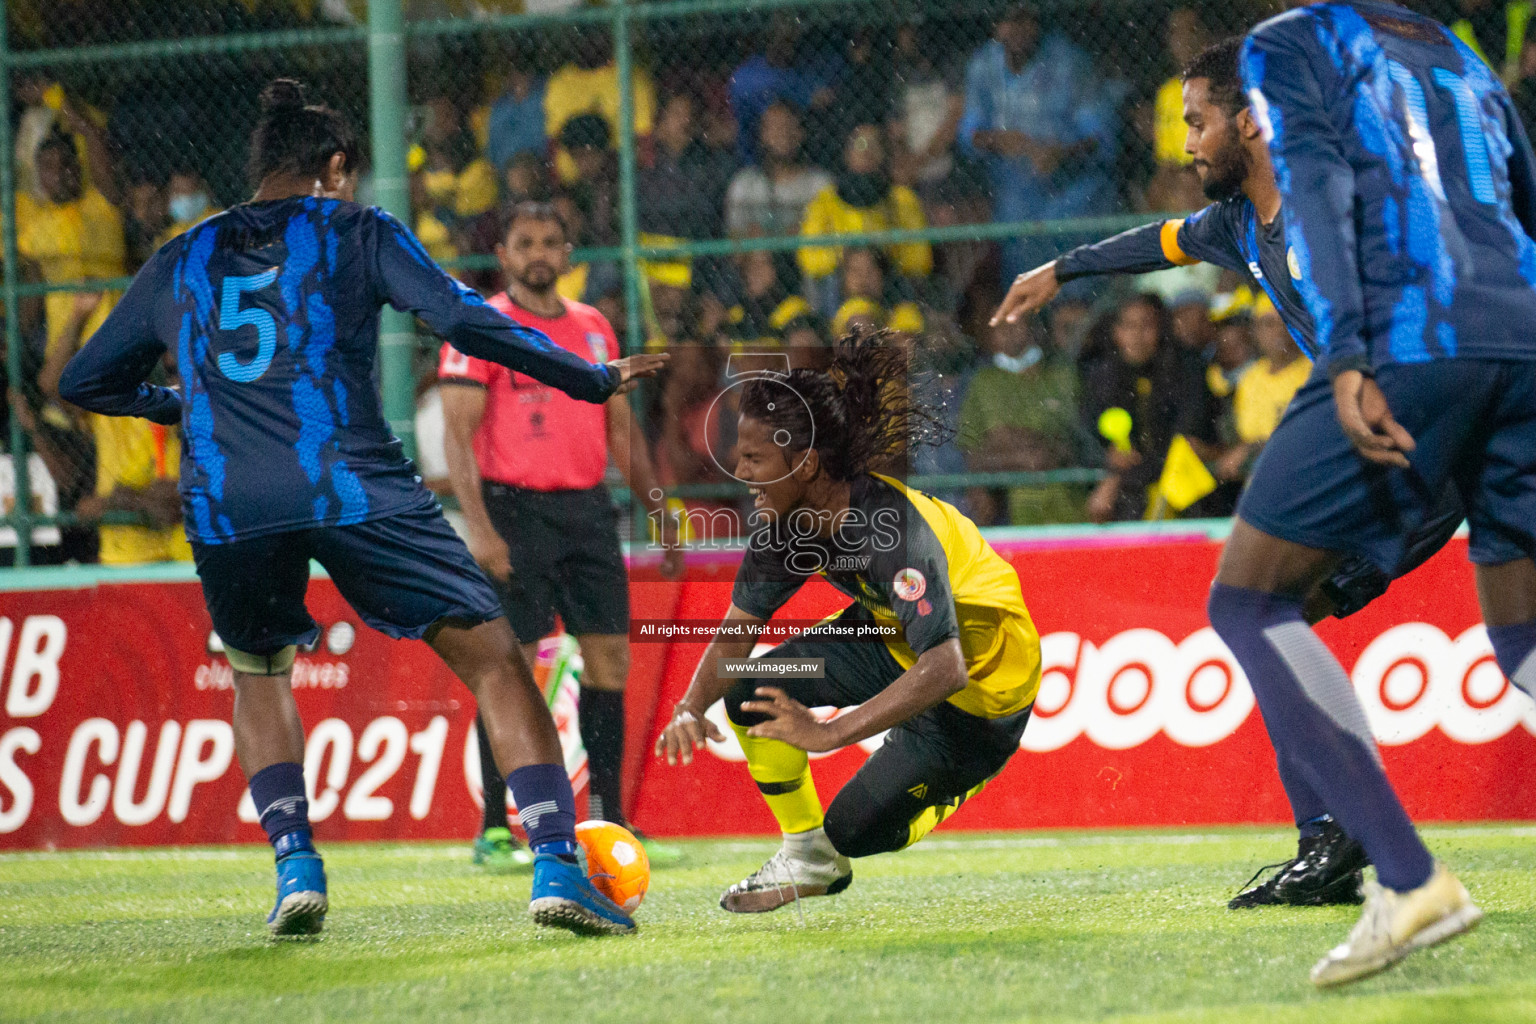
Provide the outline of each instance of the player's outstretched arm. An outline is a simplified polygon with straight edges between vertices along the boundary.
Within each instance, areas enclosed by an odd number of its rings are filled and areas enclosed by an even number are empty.
[[[1186,231],[1186,227],[1205,223],[1212,218],[1216,208],[1209,207],[1187,221],[1175,219],[1154,222],[1134,228],[1098,242],[1076,247],[1057,259],[1018,276],[990,321],[992,327],[1004,322],[1015,323],[1024,315],[1038,311],[1051,301],[1064,283],[1083,277],[1117,274],[1142,274],[1195,263],[1211,257],[1202,251],[1199,255],[1186,253],[1180,243],[1205,242],[1202,236],[1211,232]],[[1227,267],[1235,260],[1240,268],[1243,264],[1240,253],[1229,254],[1220,253],[1211,261]]]
[[[808,752],[834,751],[890,729],[937,705],[964,689],[969,681],[959,639],[951,639],[923,652],[914,665],[885,689],[859,707],[828,722],[818,722],[808,709],[775,686],[758,687],[758,700],[742,704],[743,711],[766,714],[770,718],[747,731],[750,736],[777,739]]]
[[[593,364],[553,343],[543,332],[515,323],[485,303],[480,295],[453,279],[433,261],[419,242],[399,220],[383,211],[373,209],[373,286],[378,299],[421,318],[431,329],[461,353],[509,367],[586,402],[601,403],[614,394],[627,377],[648,376],[656,370]]]
[[[656,741],[654,754],[669,764],[691,764],[695,750],[702,748],[707,740],[724,741],[725,737],[706,717],[706,711],[730,689],[732,680],[719,677],[720,659],[741,659],[749,656],[765,623],[763,619],[732,604],[715,636],[701,658],[685,696],[676,706],[673,717]]]
[[[58,392],[61,399],[87,411],[110,416],[139,416],[167,426],[180,422],[182,407],[177,391],[144,383],[166,349],[154,331],[156,306],[167,298],[160,258],[153,259],[142,269],[124,296],[90,340],[68,363],[59,379]]]

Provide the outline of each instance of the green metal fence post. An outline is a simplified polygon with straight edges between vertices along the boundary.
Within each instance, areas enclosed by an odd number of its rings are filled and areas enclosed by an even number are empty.
[[[641,305],[639,269],[637,256],[636,167],[636,148],[634,126],[633,57],[630,0],[617,0],[613,21],[614,47],[620,100],[618,120],[621,239],[626,325],[626,355],[643,349],[645,334]]]
[[[11,102],[9,48],[6,18],[0,11],[0,217],[3,221],[3,298],[5,306],[5,334],[7,379],[18,393],[22,376],[22,343],[18,303],[19,261],[17,242],[13,133],[10,120]],[[15,410],[11,407],[9,429],[15,499],[11,519],[17,532],[14,564],[18,567],[29,566],[31,553],[31,501],[27,437]]]
[[[368,0],[368,51],[371,151],[375,202],[382,208],[410,223],[405,134],[407,65],[401,0]],[[383,412],[392,432],[402,440],[408,457],[415,456],[413,358],[416,344],[410,315],[385,307],[380,318],[380,365]]]

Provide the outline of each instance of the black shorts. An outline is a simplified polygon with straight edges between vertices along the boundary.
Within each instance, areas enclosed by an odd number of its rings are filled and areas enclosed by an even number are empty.
[[[1031,709],[994,719],[979,718],[944,702],[891,729],[880,747],[835,797],[826,811],[824,828],[837,851],[847,856],[866,856],[901,849],[921,838],[1001,770],[1019,746]],[[764,720],[763,714],[742,712],[741,704],[755,698],[757,686],[776,686],[807,707],[848,707],[864,703],[894,682],[904,671],[883,642],[830,639],[813,629],[765,654],[762,658],[824,658],[824,679],[781,679],[770,675],[738,681],[725,696],[726,713],[737,725],[750,726]],[[837,620],[872,621],[862,606],[852,604]]]
[[[519,640],[532,643],[552,632],[557,612],[566,631],[573,634],[627,634],[629,626],[628,578],[618,534],[618,515],[606,486],[582,490],[540,492],[486,482],[483,487],[483,497],[491,523],[510,548],[511,578],[501,595],[503,608]]]
[[[213,628],[227,647],[259,657],[274,654],[288,646],[314,643],[319,628],[304,606],[312,558],[323,566],[343,596],[366,624],[394,638],[422,638],[438,621],[486,622],[502,616],[495,590],[444,517],[437,501],[429,499],[420,508],[353,525],[287,531],[221,544],[191,543]]]
[[[1466,518],[1460,495],[1454,484],[1444,488],[1429,518],[1420,524],[1409,536],[1405,554],[1390,574],[1384,572],[1367,559],[1357,555],[1346,556],[1330,578],[1321,585],[1330,602],[1333,616],[1342,619],[1354,614],[1385,593],[1392,581],[1409,573],[1424,563],[1452,539]]]

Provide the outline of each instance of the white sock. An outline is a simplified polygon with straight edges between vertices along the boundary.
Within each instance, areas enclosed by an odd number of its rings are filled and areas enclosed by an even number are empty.
[[[823,828],[817,828],[804,832],[783,834],[783,843],[787,852],[796,859],[804,862],[821,864],[833,861],[837,856],[837,852],[827,837]]]

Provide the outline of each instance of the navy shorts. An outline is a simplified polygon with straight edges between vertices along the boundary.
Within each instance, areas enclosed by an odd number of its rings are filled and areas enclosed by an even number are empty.
[[[1536,362],[1465,359],[1381,367],[1375,376],[1394,415],[1417,442],[1407,470],[1376,465],[1357,454],[1338,424],[1327,373],[1318,370],[1300,390],[1260,456],[1237,515],[1261,531],[1301,545],[1361,556],[1389,575],[1410,562],[1410,543],[1445,513],[1444,489],[1449,483],[1460,495],[1470,529],[1470,558],[1478,564],[1499,564],[1536,555],[1536,370]]]
[[[273,654],[292,644],[307,645],[317,640],[319,628],[304,606],[312,559],[322,564],[340,592],[365,623],[391,637],[420,639],[438,621],[484,622],[501,617],[502,610],[495,591],[433,500],[418,508],[359,524],[288,531],[222,544],[192,543],[196,564],[214,629],[226,646],[258,657]]]

